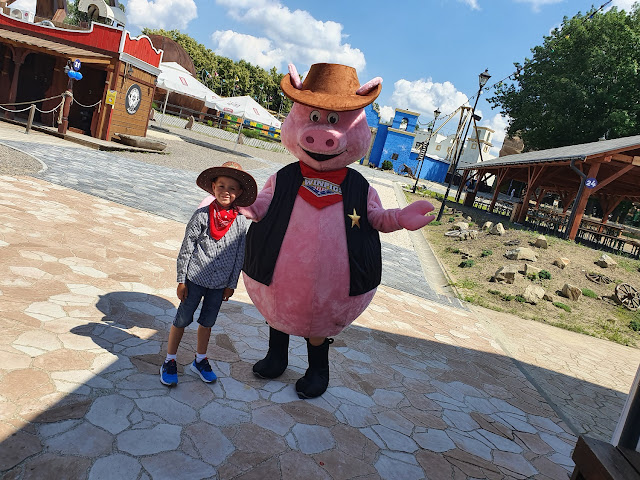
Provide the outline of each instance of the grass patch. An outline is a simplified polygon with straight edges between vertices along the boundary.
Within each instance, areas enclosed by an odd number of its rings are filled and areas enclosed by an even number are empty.
[[[529,273],[528,275],[527,273],[527,278],[532,281],[534,281],[538,279],[538,274],[536,273]]]
[[[561,328],[578,333],[594,336],[593,334],[585,329],[579,325],[571,324],[562,321],[560,322],[549,322],[550,325]],[[553,302],[556,303],[561,303],[559,302]]]
[[[446,252],[455,254],[459,254],[460,252],[461,251],[457,248],[450,247],[446,247],[445,250]]]
[[[486,249],[482,251],[480,256],[483,257],[487,257],[492,255],[493,254],[492,250],[490,250]]]
[[[630,273],[637,272],[640,266],[640,262],[630,259],[621,256],[615,255],[615,261],[617,262],[619,267]]]
[[[640,320],[636,319],[634,319],[630,321],[628,326],[629,326],[630,329],[636,332],[640,331]]]
[[[468,259],[463,261],[458,265],[461,268],[470,268],[474,266],[475,264],[474,260]]]
[[[516,301],[521,303],[525,303],[526,301],[526,299],[521,295],[516,295],[515,298]]]
[[[541,270],[538,274],[538,278],[550,280],[551,278],[551,273],[546,270]]]
[[[514,300],[515,296],[501,292],[497,290],[489,289],[488,292],[489,293],[493,295],[499,296],[503,301],[507,301],[508,302]]]
[[[466,278],[462,280],[453,284],[457,287],[459,287],[465,289],[472,289],[478,286],[477,282],[473,280]]]
[[[436,220],[434,220],[428,224],[432,226],[437,226],[441,225],[441,222]]]
[[[581,290],[583,295],[587,297],[597,299],[598,297],[598,295],[593,291],[587,288],[584,288]]]
[[[567,312],[571,312],[571,307],[563,303],[556,301],[552,303],[552,304],[556,307],[566,311]],[[564,328],[563,326],[562,328]],[[574,329],[573,331],[575,331]]]

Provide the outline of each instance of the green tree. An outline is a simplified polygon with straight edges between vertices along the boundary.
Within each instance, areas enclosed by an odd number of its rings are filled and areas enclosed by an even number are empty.
[[[494,96],[488,99],[493,108],[499,107],[502,114],[511,118],[508,130],[509,135],[520,135],[527,151],[595,141],[604,136],[608,139],[634,135],[640,131],[640,83],[638,74],[640,66],[640,6],[637,2],[629,14],[617,9],[585,15],[579,14],[570,19],[565,17],[560,27],[553,30],[549,36],[545,36],[543,44],[532,49],[532,59],[526,59],[523,66],[515,64],[519,72],[512,81],[498,86]]]

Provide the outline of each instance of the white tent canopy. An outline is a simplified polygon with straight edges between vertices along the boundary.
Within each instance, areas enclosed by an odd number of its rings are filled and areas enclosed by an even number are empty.
[[[251,97],[247,96],[241,96],[237,97],[221,98],[214,100],[205,102],[206,106],[222,112],[230,114],[263,124],[277,128],[281,128],[281,123],[263,107]]]
[[[161,72],[157,79],[157,87],[169,92],[173,92],[209,102],[221,98],[216,94],[196,79],[184,68],[176,62],[162,62],[159,67]]]

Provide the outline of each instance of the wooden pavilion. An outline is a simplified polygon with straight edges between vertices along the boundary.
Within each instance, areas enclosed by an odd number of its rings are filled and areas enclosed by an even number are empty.
[[[539,210],[542,199],[548,194],[556,194],[562,205],[562,212],[557,212],[553,233],[563,235],[573,240],[586,240],[597,243],[612,243],[605,227],[609,216],[622,200],[640,201],[640,135],[511,155],[462,167],[462,186],[470,179],[476,179],[474,191],[466,194],[465,205],[473,206],[480,183],[495,175],[493,196],[488,208],[492,213],[496,205],[501,185],[510,180],[515,180],[527,184],[521,204],[516,204],[511,219],[516,222],[536,224],[540,217]],[[591,229],[582,221],[587,202],[591,198],[597,198],[604,213],[599,228]],[[571,216],[567,216],[567,211],[572,204]]]

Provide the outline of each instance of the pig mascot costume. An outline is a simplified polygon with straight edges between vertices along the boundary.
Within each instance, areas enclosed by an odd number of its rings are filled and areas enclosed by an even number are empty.
[[[389,232],[404,228],[415,231],[434,219],[424,215],[434,208],[428,201],[418,201],[403,209],[384,210],[375,189],[355,170],[346,166],[363,158],[368,149],[371,137],[364,110],[380,94],[382,81],[379,77],[361,86],[354,68],[335,64],[313,64],[302,84],[294,65],[289,65],[289,73],[281,80],[281,90],[295,102],[281,129],[282,144],[300,161],[285,166],[269,178],[252,206],[239,209],[252,222],[247,235],[244,270],[244,282],[250,298],[270,326],[269,348],[266,357],[253,366],[254,375],[271,380],[283,374],[288,364],[288,347],[290,334],[306,338],[309,365],[304,376],[296,382],[296,391],[300,398],[316,398],[326,391],[329,381],[329,346],[335,336],[355,320],[369,305],[381,280],[381,249],[378,231]]]

